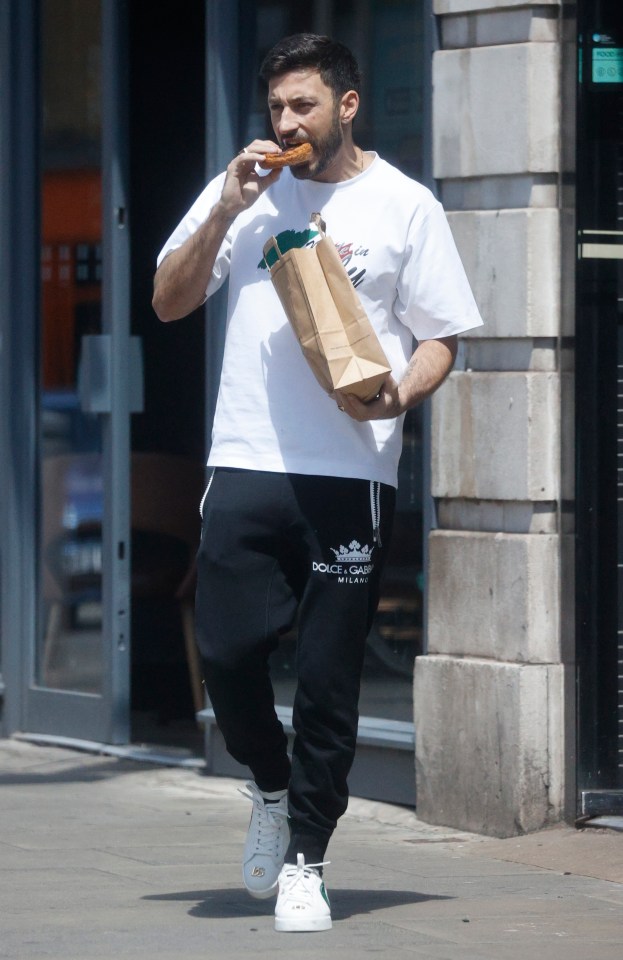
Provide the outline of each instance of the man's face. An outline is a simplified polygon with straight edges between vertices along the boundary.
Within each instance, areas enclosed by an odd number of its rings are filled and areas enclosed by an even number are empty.
[[[297,179],[331,179],[331,169],[344,142],[340,111],[340,100],[336,101],[331,89],[325,85],[317,71],[305,68],[280,75],[269,82],[268,102],[272,124],[279,145],[284,149],[306,141],[312,145],[314,152],[310,162],[289,168]]]

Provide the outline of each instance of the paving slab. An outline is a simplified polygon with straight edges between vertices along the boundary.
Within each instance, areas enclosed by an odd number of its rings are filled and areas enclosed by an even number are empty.
[[[623,836],[615,831],[588,827],[579,830],[566,826],[557,826],[534,834],[502,840],[490,840],[480,847],[476,846],[471,850],[471,856],[493,857],[512,862],[529,864],[560,872],[578,873],[584,876],[609,880],[623,885]]]

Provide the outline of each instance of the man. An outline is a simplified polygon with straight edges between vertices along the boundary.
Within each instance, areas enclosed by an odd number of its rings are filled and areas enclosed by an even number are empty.
[[[359,70],[350,50],[328,38],[302,34],[281,40],[266,57],[260,74],[268,85],[268,104],[276,141],[256,140],[246,146],[200,196],[159,254],[153,306],[163,322],[183,318],[230,277],[225,354],[208,465],[213,469],[202,506],[202,541],[198,556],[197,635],[209,695],[229,752],[253,771],[254,781],[248,785],[253,808],[243,860],[243,880],[252,897],[268,897],[278,891],[274,922],[277,930],[319,930],[331,928],[330,909],[322,877],[326,845],[348,801],[347,778],[355,750],[360,679],[366,638],[377,605],[380,577],[391,529],[403,415],[440,386],[454,364],[458,334],[481,323],[441,206],[429,191],[353,141],[352,127],[359,105]],[[324,394],[307,365],[273,288],[262,252],[266,239],[275,234],[282,249],[314,243],[318,236],[308,223],[314,211],[320,211],[393,368],[376,398],[367,404],[346,393]],[[298,610],[297,685],[293,714],[295,740],[290,761],[286,737],[276,716],[267,660],[281,633],[292,625]],[[300,166],[264,174],[256,167],[264,156],[303,142],[313,145],[312,159]],[[355,563],[359,576],[343,575]]]

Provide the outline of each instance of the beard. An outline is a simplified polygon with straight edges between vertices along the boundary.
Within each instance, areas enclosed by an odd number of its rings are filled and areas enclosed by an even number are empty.
[[[332,163],[343,145],[343,133],[341,124],[339,120],[339,110],[335,109],[331,126],[325,137],[319,138],[308,138],[314,150],[314,157],[311,161],[290,168],[291,174],[298,179],[313,179],[326,171]]]

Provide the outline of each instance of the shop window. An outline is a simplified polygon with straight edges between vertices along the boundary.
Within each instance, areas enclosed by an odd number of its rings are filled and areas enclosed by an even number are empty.
[[[40,557],[41,609],[36,679],[43,686],[97,693],[101,690],[102,595],[102,564],[101,533],[103,502],[100,422],[95,414],[84,413],[79,406],[78,388],[82,336],[101,333],[101,263],[102,195],[100,160],[101,134],[101,0],[42,0],[42,80],[43,126],[41,142],[41,280],[40,449],[41,454]]]

